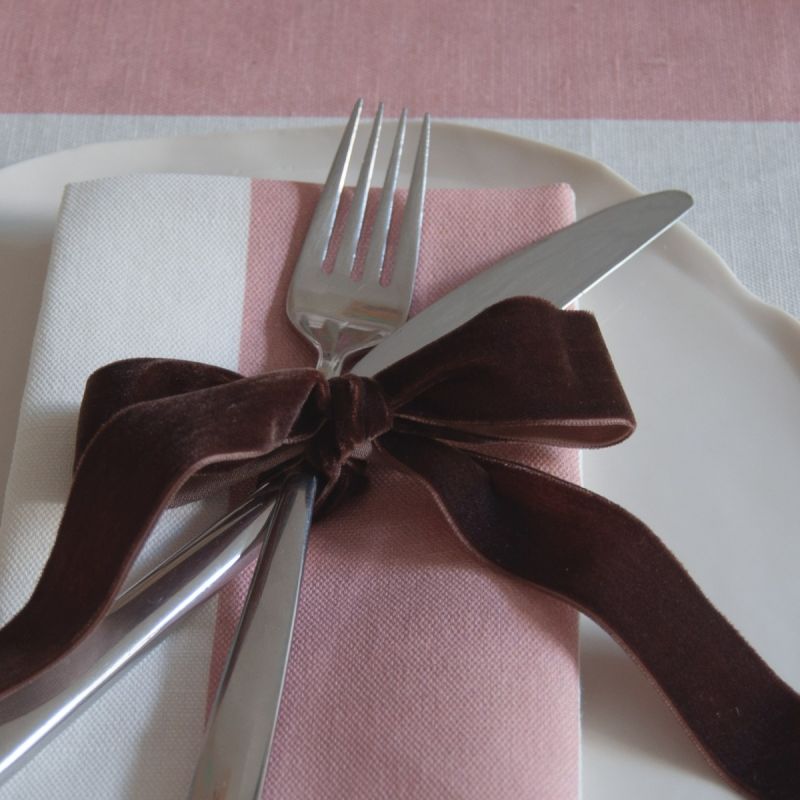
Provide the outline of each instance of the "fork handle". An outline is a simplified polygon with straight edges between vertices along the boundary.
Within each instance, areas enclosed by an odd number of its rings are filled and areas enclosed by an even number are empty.
[[[259,800],[278,714],[295,619],[316,489],[316,479],[311,473],[297,473],[287,479],[271,520],[271,529],[262,547],[239,624],[210,716],[210,722],[194,775],[189,800]]]

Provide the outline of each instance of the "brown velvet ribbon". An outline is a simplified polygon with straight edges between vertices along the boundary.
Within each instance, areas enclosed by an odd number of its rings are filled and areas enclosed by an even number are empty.
[[[142,359],[111,363],[89,377],[80,414],[74,479],[55,544],[35,590],[24,608],[0,632],[0,693],[12,692],[69,651],[107,611],[133,560],[166,505],[203,489],[254,480],[268,467],[305,460],[322,475],[321,505],[328,509],[363,482],[363,469],[353,454],[366,443],[429,486],[454,532],[486,559],[578,608],[602,625],[652,677],[713,765],[745,794],[775,800],[800,799],[800,696],[780,680],[711,604],[659,539],[639,520],[606,499],[543,472],[484,454],[477,445],[489,442],[537,442],[570,447],[595,447],[617,443],[632,433],[635,422],[594,318],[583,312],[565,312],[535,298],[516,298],[493,306],[453,332],[368,379],[349,375],[327,381],[313,369],[286,370],[250,378],[213,366],[172,360]]]

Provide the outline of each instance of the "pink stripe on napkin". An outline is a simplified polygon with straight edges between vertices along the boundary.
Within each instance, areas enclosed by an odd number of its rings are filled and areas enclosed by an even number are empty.
[[[264,797],[286,800],[372,800],[377,797],[490,799],[530,796],[559,800],[577,798],[579,781],[579,692],[577,658],[577,615],[572,609],[487,565],[464,546],[448,528],[425,489],[411,478],[385,466],[370,466],[371,490],[356,503],[348,504],[313,529],[288,675]],[[570,187],[558,185],[522,190],[431,190],[429,196],[414,310],[422,307],[507,253],[572,221],[574,201]],[[284,311],[286,289],[318,188],[293,183],[253,182],[251,227],[240,366],[244,373],[314,362],[312,351],[289,326]],[[242,602],[246,583],[240,582],[221,599],[212,680],[215,684]],[[577,452],[533,447],[527,454],[529,462],[577,481]]]

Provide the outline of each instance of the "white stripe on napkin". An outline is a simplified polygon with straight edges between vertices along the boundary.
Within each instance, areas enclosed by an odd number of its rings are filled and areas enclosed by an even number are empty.
[[[236,369],[238,361],[250,213],[250,180],[243,178],[145,175],[74,185],[67,190],[54,243],[23,403],[0,531],[0,624],[9,619],[29,594],[51,547],[68,489],[78,405],[86,378],[98,366],[118,358],[160,356],[202,360]],[[185,623],[0,789],[0,800],[107,800],[111,798],[169,800],[180,796],[187,783],[202,734],[215,610],[213,601],[197,611]],[[220,514],[220,501],[177,508],[167,512],[134,569],[137,575],[173,547],[179,531],[190,534]],[[165,729],[176,731],[169,748],[164,748]]]

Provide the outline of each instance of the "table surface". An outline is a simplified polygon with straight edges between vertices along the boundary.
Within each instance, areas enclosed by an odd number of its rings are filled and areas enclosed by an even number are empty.
[[[49,0],[0,0],[0,166],[85,143],[186,133],[322,123],[343,119],[355,96],[385,100],[390,116],[406,103],[412,110],[525,136],[579,152],[607,164],[643,191],[683,187],[696,198],[689,225],[721,255],[744,285],[762,299],[800,318],[800,100],[795,79],[800,58],[800,5],[792,0],[588,0],[529,2],[522,0],[441,0],[316,2],[312,0]],[[14,336],[15,318],[0,319],[0,336]]]

